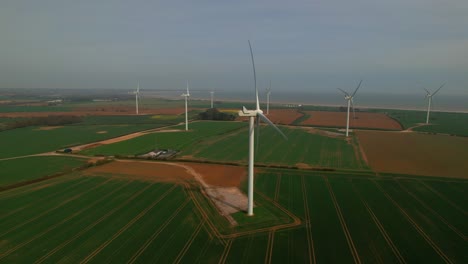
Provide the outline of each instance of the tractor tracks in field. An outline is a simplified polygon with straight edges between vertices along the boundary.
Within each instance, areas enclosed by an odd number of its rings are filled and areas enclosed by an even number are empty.
[[[423,207],[429,211],[435,216],[449,228],[461,238],[466,241],[468,240],[467,236],[462,233],[462,232],[452,225],[443,217],[423,201],[420,199],[413,193],[406,188],[400,181],[396,181],[400,186],[402,190],[403,190],[407,193],[414,199],[422,205]]]
[[[175,260],[174,259],[173,263],[180,263],[182,259],[192,244],[195,240],[198,235],[202,229],[205,223],[205,220],[202,220],[193,233],[182,249],[179,253]]]
[[[90,225],[89,225],[84,229],[79,232],[53,249],[49,251],[47,255],[42,256],[42,257],[34,263],[38,264],[44,262],[48,258],[53,255],[78,238],[96,226],[101,223],[116,212],[122,208],[127,205],[136,198],[152,186],[151,184],[147,186],[131,196],[118,206],[114,208],[101,217]],[[133,181],[129,181],[128,183],[117,189],[114,191],[118,191],[125,187],[129,185]],[[108,195],[111,195],[115,192],[113,192]]]
[[[87,263],[118,237],[129,228],[145,215],[152,209],[162,200],[178,186],[174,185],[170,188],[156,200],[137,215],[118,231],[119,232],[114,233],[112,237],[105,242],[79,263]]]
[[[453,263],[452,261],[442,250],[430,237],[417,223],[414,219],[412,219],[410,215],[384,190],[382,186],[375,181],[373,181],[374,183],[378,188],[384,195],[395,207],[399,209],[400,212],[406,219],[416,230],[423,238],[432,248],[446,263]]]
[[[430,191],[435,194],[440,198],[446,202],[451,206],[457,210],[465,215],[465,216],[468,215],[468,213],[460,207],[447,198],[443,195],[434,189],[430,186],[425,183],[424,181],[418,180],[418,182],[428,189]]]
[[[328,189],[329,193],[333,203],[342,228],[345,236],[348,243],[349,248],[355,263],[356,263],[360,264],[361,262],[358,252],[355,246],[343,215],[334,193],[330,184],[327,177],[323,177],[324,180]]]
[[[305,180],[303,175],[301,175],[301,180],[303,199],[304,203],[305,221],[306,231],[308,244],[309,254],[309,263],[316,263],[316,258],[314,248],[314,242],[312,236],[312,230],[310,217],[310,213],[309,209],[308,202]]]
[[[45,215],[79,198],[85,194],[98,188],[99,187],[112,180],[113,179],[109,179],[91,188],[84,192],[77,194],[70,198],[63,201],[59,204],[39,214],[32,218],[7,230],[1,234],[0,233],[0,237],[2,237],[7,234],[23,226],[36,220]]]
[[[88,178],[88,179],[76,182],[76,183],[63,189],[58,193],[54,193],[33,201],[28,204],[21,207],[16,208],[16,209],[4,214],[0,216],[0,220],[5,218],[11,215],[30,207],[36,204],[41,203],[48,200],[58,194],[59,195],[62,193],[66,192],[87,181],[91,180],[91,178]],[[26,193],[30,190],[27,190],[23,192]],[[62,181],[66,181],[70,179],[66,179]],[[45,184],[43,185],[47,186],[51,185]],[[19,195],[24,193],[20,193],[17,195]],[[75,177],[76,179],[79,177]],[[3,195],[2,198],[4,198]],[[7,198],[9,198],[8,195]]]
[[[275,202],[278,202],[279,198],[280,190],[281,180],[282,176],[280,173],[278,176],[277,174],[277,179],[275,188],[274,199]]]
[[[188,197],[172,214],[164,223],[163,225],[162,225],[153,233],[151,237],[146,240],[145,242],[137,251],[127,262],[128,263],[135,263],[135,262],[145,251],[149,246],[161,233],[172,221],[185,207],[190,201]]]
[[[354,192],[356,195],[364,205],[367,211],[371,217],[373,221],[379,230],[379,231],[395,256],[398,259],[399,263],[406,263],[405,259],[403,257],[398,249],[388,234],[376,215],[375,215],[373,211],[352,182],[350,182]]]
[[[275,234],[276,230],[271,230],[268,235],[267,249],[265,257],[265,264],[268,264],[272,262],[273,251],[274,241]]]
[[[224,264],[226,261],[230,251],[234,239],[229,239],[226,244],[224,250],[218,263],[220,264]]]
[[[76,212],[59,222],[49,227],[41,233],[37,234],[26,241],[17,245],[16,246],[1,254],[0,255],[0,260],[5,257],[35,240],[39,238],[63,224],[78,216],[85,211],[99,203],[103,200],[107,198],[118,190],[118,187],[117,189],[107,194],[96,200],[87,206]],[[107,182],[108,181],[106,181],[95,187],[88,190],[88,192],[95,189],[99,186]],[[78,197],[82,195],[77,195]]]

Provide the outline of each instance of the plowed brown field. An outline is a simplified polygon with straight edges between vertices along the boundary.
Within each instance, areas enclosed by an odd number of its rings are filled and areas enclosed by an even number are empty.
[[[356,133],[369,164],[372,169],[378,172],[396,173],[431,176],[452,177],[457,177],[468,178],[468,138],[411,133],[374,131],[357,131]]]
[[[270,109],[268,116],[265,109],[263,109],[264,113],[273,123],[278,124],[289,125],[291,124],[297,119],[303,115],[296,110],[298,109]],[[235,120],[244,121],[248,120],[248,118],[246,117],[237,117],[237,119]]]
[[[204,182],[212,186],[231,187],[237,187],[246,177],[246,169],[242,167],[222,165],[187,163],[163,163],[159,162],[126,160],[124,161],[116,161],[103,165],[91,168],[85,171],[86,174],[101,173],[111,174],[116,177],[124,177],[147,181],[168,182],[180,182],[193,179],[193,175],[182,166],[190,167],[197,173],[203,177]]]
[[[350,113],[350,127],[361,128],[386,129],[391,130],[401,130],[402,128],[400,124],[386,115],[381,113],[370,113],[356,112],[355,115],[356,119],[353,119],[353,115],[354,114]],[[314,111],[306,111],[311,117],[300,124],[307,125],[321,126],[340,127],[346,127],[346,112],[336,112]]]

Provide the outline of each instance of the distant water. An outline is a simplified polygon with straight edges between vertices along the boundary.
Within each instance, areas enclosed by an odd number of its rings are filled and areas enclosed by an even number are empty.
[[[420,94],[410,94],[406,95],[386,94],[358,93],[355,97],[354,102],[355,108],[383,108],[396,109],[427,110],[427,101],[423,92]],[[341,93],[321,93],[295,92],[288,92],[272,91],[271,98],[271,103],[288,103],[297,104],[318,105],[345,106],[346,102]],[[434,96],[431,109],[435,111],[468,112],[468,95],[447,95],[440,93]],[[227,100],[250,101],[254,100],[252,93],[246,92],[239,92],[217,91],[215,94],[215,100]],[[210,99],[209,91],[195,91],[191,92],[193,99]],[[168,93],[159,93],[159,96],[178,98],[174,96],[173,92]],[[266,102],[266,95],[263,93],[259,95],[262,102]]]

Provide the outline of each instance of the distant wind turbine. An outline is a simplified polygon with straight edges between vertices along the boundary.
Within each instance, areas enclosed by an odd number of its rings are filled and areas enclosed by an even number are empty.
[[[214,90],[210,91],[211,101],[211,108],[213,108],[213,101],[214,95],[214,91],[212,91]]]
[[[353,119],[354,117],[354,110],[353,99],[356,93],[360,87],[362,83],[362,80],[361,80],[358,85],[354,92],[350,95],[345,91],[339,88],[337,89],[339,90],[343,93],[345,94],[345,100],[349,101],[348,102],[347,109],[347,115],[346,132],[346,137],[348,137],[349,133],[349,120],[350,108],[352,105],[353,111]]]
[[[184,92],[181,96],[185,97],[185,121],[186,127],[185,125],[185,130],[188,131],[188,98],[190,97],[189,88],[189,83],[187,80],[187,89],[185,94]]]
[[[255,122],[258,130],[259,129],[260,119],[267,123],[271,126],[280,134],[287,140],[287,137],[265,116],[260,108],[258,93],[254,60],[253,54],[251,46],[250,41],[248,41],[250,50],[253,69],[254,81],[255,92],[256,108],[255,110],[247,110],[244,105],[242,110],[238,112],[239,116],[249,117],[249,152],[248,175],[248,208],[247,213],[249,216],[253,216],[253,210],[254,178],[254,133],[255,129],[254,124]]]
[[[269,89],[268,87],[266,92],[267,96],[267,113],[266,113],[268,116],[269,112],[270,96],[271,94],[271,81],[270,79],[270,84]]]
[[[134,93],[135,95],[136,107],[136,115],[140,114],[139,113],[139,81],[137,85],[137,89]]]
[[[427,111],[426,124],[430,123],[429,122],[430,111],[432,102],[432,98],[444,85],[445,87],[445,83],[443,83],[435,92],[431,93],[427,90],[428,89],[423,88],[426,92],[426,97],[428,100],[428,107]]]

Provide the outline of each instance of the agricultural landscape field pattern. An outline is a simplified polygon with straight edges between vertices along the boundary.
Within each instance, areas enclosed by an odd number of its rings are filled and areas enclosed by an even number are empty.
[[[280,109],[273,109],[272,119],[289,138],[286,142],[270,127],[261,125],[256,144],[255,215],[248,218],[242,210],[227,217],[222,216],[214,200],[207,195],[207,188],[225,188],[214,184],[204,187],[197,179],[196,164],[209,163],[220,168],[218,178],[231,182],[222,172],[233,166],[246,167],[248,131],[246,122],[191,121],[188,131],[184,131],[183,117],[170,110],[178,101],[163,101],[160,113],[146,101],[147,114],[139,116],[126,115],[118,109],[130,109],[129,105],[107,104],[115,112],[108,116],[102,114],[106,109],[93,103],[54,108],[59,112],[99,109],[99,114],[86,116],[81,123],[54,127],[25,127],[0,132],[0,143],[4,147],[0,153],[0,262],[69,263],[117,263],[253,263],[466,263],[468,248],[468,211],[467,152],[468,118],[463,114],[434,113],[432,126],[421,126],[421,112],[393,110],[370,117],[386,115],[392,127],[373,127],[379,130],[394,131],[371,131],[372,127],[363,127],[346,139],[339,126],[311,127],[313,115],[318,109],[307,107],[298,110],[293,118],[285,118]],[[179,178],[162,169],[159,161],[143,161],[135,157],[157,149],[173,149],[179,151],[174,161],[163,161],[179,167]],[[138,167],[142,161],[149,170],[143,177],[131,173],[88,169],[109,167],[117,162]],[[29,110],[19,107],[3,112],[11,114],[30,111],[51,112],[47,107],[33,107]],[[54,153],[63,149],[91,143],[90,147],[73,154]],[[126,139],[104,144],[99,142],[140,131],[146,131]],[[15,122],[19,117],[5,117],[1,123]],[[242,181],[237,187],[246,193],[246,182]],[[427,170],[425,161],[432,160],[433,170]],[[206,103],[194,101],[198,108],[206,107]],[[190,112],[193,119],[199,110]],[[436,148],[438,153],[430,153],[431,148]],[[234,102],[225,106],[238,107]],[[404,147],[415,147],[410,152]],[[234,226],[229,217],[238,223]]]

